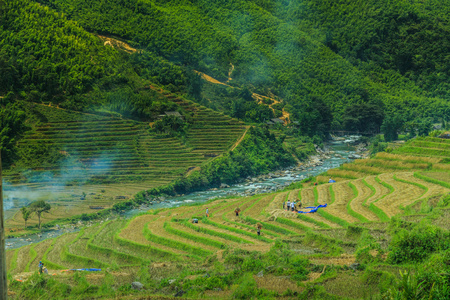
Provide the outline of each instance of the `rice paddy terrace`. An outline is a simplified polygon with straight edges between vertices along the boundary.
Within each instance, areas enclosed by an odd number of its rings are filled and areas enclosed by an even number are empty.
[[[246,198],[220,199],[206,204],[159,210],[141,214],[129,220],[118,219],[91,225],[78,232],[68,234],[8,252],[9,271],[14,275],[32,270],[39,258],[52,270],[61,270],[70,268],[89,267],[129,269],[143,265],[150,266],[151,271],[159,263],[164,263],[167,267],[188,263],[194,270],[207,270],[206,261],[211,260],[227,263],[227,255],[237,249],[246,253],[270,251],[276,240],[283,240],[295,251],[308,257],[314,265],[348,265],[355,262],[355,248],[361,235],[361,231],[355,235],[355,225],[386,251],[390,238],[386,230],[390,220],[394,216],[419,221],[436,207],[441,207],[440,214],[430,222],[449,230],[450,224],[446,220],[450,212],[443,201],[450,193],[450,174],[448,169],[450,158],[450,141],[433,138],[410,141],[392,153],[379,153],[373,159],[361,160],[337,170],[329,171],[339,182],[315,185],[308,183],[299,188],[270,194],[262,194]],[[283,210],[283,201],[301,201],[303,207],[324,204],[328,205],[311,214],[300,214]],[[332,280],[323,284],[328,292],[343,296],[350,296],[345,289],[336,289]],[[310,275],[310,280],[319,282],[324,269]],[[359,288],[362,294],[367,285],[352,285],[352,296]],[[261,236],[256,235],[256,227],[258,223],[263,226]],[[205,208],[209,208],[210,216],[205,218]],[[237,207],[241,209],[240,216],[234,215]],[[199,223],[192,223],[192,218],[198,218]],[[283,284],[288,284],[289,279],[284,278]],[[357,178],[347,179],[348,174]],[[279,289],[273,285],[267,289]]]
[[[49,162],[41,166],[6,176],[6,180],[14,184],[23,182],[50,185],[82,184],[87,182],[94,183],[135,182],[144,181],[153,186],[164,184],[182,176],[191,168],[196,167],[229,149],[243,134],[246,128],[239,121],[170,94],[160,94],[164,100],[174,102],[185,109],[192,117],[193,123],[184,142],[178,138],[163,136],[151,132],[149,124],[115,117],[78,113],[41,105],[35,105],[34,109],[44,116],[47,121],[42,123],[34,130],[21,140],[19,146],[52,145],[65,157],[63,164]]]
[[[25,162],[18,168],[7,171],[4,178],[8,183],[8,188],[13,191],[19,191],[22,196],[13,195],[20,203],[15,206],[27,205],[26,199],[35,199],[41,198],[51,203],[52,209],[50,213],[44,215],[43,222],[93,212],[92,207],[110,207],[115,203],[125,200],[140,191],[165,184],[182,177],[190,170],[196,168],[233,147],[245,133],[248,128],[239,121],[196,104],[171,93],[151,87],[161,101],[172,102],[183,108],[192,121],[185,139],[158,134],[152,131],[149,124],[115,116],[74,112],[44,105],[35,105],[31,108],[41,119],[38,125],[19,142],[19,149],[30,149],[31,156],[36,156],[50,148],[51,156],[47,153],[43,163],[29,166]],[[7,213],[7,228],[19,231],[23,226],[23,220],[20,212],[11,211]],[[31,218],[29,225],[37,225],[37,218]]]

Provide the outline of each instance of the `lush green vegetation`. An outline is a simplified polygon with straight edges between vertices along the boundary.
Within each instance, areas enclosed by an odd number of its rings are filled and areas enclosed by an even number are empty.
[[[0,94],[12,99],[19,98],[35,102],[52,102],[71,109],[100,109],[118,112],[124,116],[140,119],[153,119],[163,111],[177,109],[173,105],[163,102],[153,93],[142,91],[143,86],[151,83],[164,86],[173,92],[178,92],[209,107],[223,111],[237,118],[254,122],[263,122],[274,116],[278,117],[287,112],[291,121],[299,121],[298,130],[304,135],[324,137],[330,129],[372,132],[386,131],[388,140],[396,137],[395,128],[407,127],[422,134],[427,132],[430,124],[448,116],[448,108],[446,55],[449,45],[447,7],[438,2],[402,1],[397,3],[370,1],[362,5],[347,1],[328,1],[306,0],[294,2],[236,0],[228,3],[205,1],[140,2],[133,0],[108,2],[71,0],[49,0],[31,1],[18,0],[2,2],[3,17],[1,21],[0,66],[3,75],[0,84]],[[222,81],[232,78],[228,83],[231,87],[203,82],[194,69],[208,74]],[[269,97],[258,104],[252,95],[254,91],[281,100],[276,105]],[[122,41],[128,42],[132,47],[123,47]],[[118,38],[112,41],[103,35]]]

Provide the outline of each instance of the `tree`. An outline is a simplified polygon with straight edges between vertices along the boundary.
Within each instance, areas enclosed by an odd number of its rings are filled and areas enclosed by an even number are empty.
[[[50,204],[47,203],[43,200],[38,200],[40,201],[36,201],[30,204],[30,208],[31,212],[35,212],[38,217],[39,222],[38,223],[38,227],[40,230],[41,226],[41,217],[42,213],[47,213],[49,212],[51,208]]]
[[[27,220],[29,220],[31,216],[32,213],[33,212],[25,207],[22,207],[21,209],[23,220],[24,218],[25,224],[25,230],[27,227]]]
[[[2,25],[4,17],[4,16],[6,13],[6,5],[4,1],[2,0],[0,0],[0,25]]]
[[[195,99],[201,99],[201,94],[203,86],[203,81],[200,75],[196,73],[192,69],[188,69],[186,73],[186,84],[188,88],[188,94]]]
[[[366,103],[354,104],[347,106],[342,117],[344,129],[350,131],[371,132],[379,132],[380,125],[382,124],[384,116],[383,107],[382,103],[372,102]]]
[[[431,130],[432,130],[433,126],[430,120],[425,120],[420,123],[419,122],[418,131],[418,135],[421,136],[427,136]]]
[[[189,125],[180,118],[176,116],[164,116],[162,119],[155,122],[153,128],[156,132],[166,134],[171,136],[178,135],[183,135],[186,131],[188,126]]]
[[[404,124],[404,120],[402,116],[400,115],[395,115],[393,116],[387,117],[383,122],[382,127],[381,125],[381,130],[384,135],[384,138],[386,142],[393,141],[398,139],[398,132],[402,127]]]

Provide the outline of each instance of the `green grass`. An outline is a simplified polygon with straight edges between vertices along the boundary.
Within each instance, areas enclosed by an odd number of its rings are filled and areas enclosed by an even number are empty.
[[[103,224],[89,239],[87,242],[86,247],[98,253],[115,258],[117,260],[135,262],[137,265],[150,262],[150,260],[146,259],[136,256],[117,251],[113,249],[104,247],[94,244],[95,240],[97,240],[100,232],[101,232],[105,229],[107,225],[110,225],[112,221],[108,221]],[[109,244],[109,246],[113,247],[115,245]]]
[[[330,185],[329,188],[330,200],[330,204],[333,204],[335,200],[335,193],[333,189],[333,185]]]
[[[386,196],[394,192],[395,190],[395,188],[387,183],[383,181],[377,177],[375,177],[375,180],[380,184],[389,189],[389,193],[385,195],[381,198],[379,200],[383,199]]]
[[[70,253],[69,247],[77,242],[80,238],[84,236],[85,232],[85,228],[81,229],[77,237],[68,244],[64,245],[63,250],[61,254],[61,258],[63,261],[67,261],[72,263],[73,264],[77,264],[88,267],[101,268],[105,268],[109,266],[109,264],[104,263],[96,259],[90,258],[83,256]]]
[[[383,210],[382,210],[373,203],[372,202],[369,206],[369,209],[381,220],[379,221],[385,222],[389,222],[390,220],[390,218],[385,214]]]
[[[318,191],[317,187],[315,187],[313,188],[314,202],[315,206],[318,206],[319,205],[318,200]]]
[[[411,141],[410,145],[427,148],[433,148],[446,150],[450,150],[450,144],[438,142],[436,142],[428,140],[416,140],[418,139]]]
[[[192,256],[200,260],[202,256],[207,256],[212,254],[212,252],[180,242],[175,240],[166,238],[153,234],[148,228],[148,223],[146,223],[143,229],[143,233],[146,239],[155,243],[163,245],[172,248],[185,251],[194,255]]]
[[[29,250],[29,254],[30,258],[29,261],[26,266],[24,271],[27,272],[29,272],[29,269],[32,262],[36,259],[37,255],[37,253],[35,249],[33,248],[38,244],[35,244],[31,246]]]
[[[15,270],[17,268],[18,254],[20,247],[19,249],[15,249],[14,252],[13,257],[12,255],[10,266],[8,270],[6,271],[10,274],[12,274]]]
[[[380,184],[384,186],[389,189],[389,192],[370,204],[369,207],[370,210],[383,222],[389,222],[390,220],[390,218],[385,214],[383,210],[376,206],[375,202],[377,202],[382,199],[386,197],[388,195],[394,192],[395,188],[390,185],[382,181],[377,177],[375,177],[375,180]]]
[[[436,149],[430,148],[426,148],[410,146],[403,146],[393,151],[393,153],[398,154],[413,154],[429,156],[448,157],[450,156],[450,150]]]
[[[371,190],[371,194],[362,202],[362,205],[367,207],[367,203],[368,199],[369,199],[375,195],[376,191],[374,187],[368,184],[365,180],[366,179],[362,179],[362,181],[361,182],[367,187]]]
[[[338,224],[343,227],[347,227],[351,224],[346,221],[325,211],[324,209],[319,209],[317,212],[319,215],[332,222]]]
[[[154,247],[151,245],[146,245],[142,244],[132,241],[120,237],[121,230],[119,230],[114,236],[114,240],[118,245],[123,246],[129,247],[133,249],[135,249],[141,252],[147,253],[151,255],[155,255],[161,258],[162,257],[165,259],[176,260],[180,260],[180,258],[178,254],[161,249]],[[128,226],[133,219],[130,219],[122,230]]]
[[[44,264],[44,265],[50,269],[57,270],[62,270],[66,269],[66,268],[60,265],[54,263],[48,260],[47,257],[48,253],[52,250],[54,245],[58,240],[58,238],[57,238],[55,239],[54,239],[52,243],[47,249],[44,253],[42,258],[41,260]],[[67,234],[68,233],[61,235],[59,238],[60,238]]]
[[[168,232],[174,235],[175,235],[188,239],[192,240],[192,241],[215,247],[219,249],[224,249],[228,246],[227,245],[223,243],[216,240],[203,237],[196,235],[191,234],[171,227],[170,222],[165,222],[164,225],[164,229]]]

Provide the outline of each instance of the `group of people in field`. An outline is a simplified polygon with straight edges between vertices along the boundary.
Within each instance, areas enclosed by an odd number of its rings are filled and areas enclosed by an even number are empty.
[[[47,274],[48,276],[48,271],[46,267],[44,267],[44,263],[43,265],[42,261],[40,261],[38,266],[39,270],[39,274]]]
[[[301,207],[302,206],[301,202],[296,202],[288,200],[287,202],[283,202],[283,209],[287,211],[298,212],[298,211]]]

